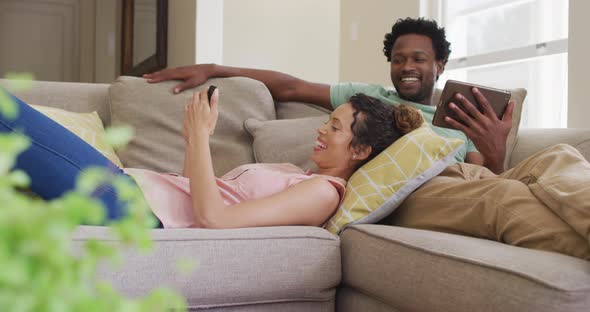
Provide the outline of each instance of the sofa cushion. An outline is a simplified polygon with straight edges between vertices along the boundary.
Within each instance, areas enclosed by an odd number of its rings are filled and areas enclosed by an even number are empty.
[[[319,116],[327,116],[331,112],[323,107],[307,103],[297,102],[276,102],[275,105],[277,119],[290,119],[310,117]]]
[[[317,169],[311,158],[317,134],[317,129],[328,120],[328,115],[323,114],[315,117],[262,121],[254,119],[249,119],[245,121],[244,125],[247,130],[253,137],[253,147],[255,160],[259,163],[281,163],[288,162],[304,169]]]
[[[109,84],[89,83],[54,82],[40,81],[31,81],[29,87],[23,90],[14,88],[14,81],[4,79],[0,79],[0,86],[4,87],[10,92],[27,103],[33,103],[39,105],[54,107],[63,109],[73,112],[89,112],[96,111],[100,117],[105,127],[109,126],[111,121],[110,103],[108,90]]]
[[[535,311],[587,311],[590,304],[590,262],[560,254],[517,247],[482,239],[428,231],[381,225],[355,225],[346,229],[341,236],[343,275],[343,285],[357,290],[391,306],[392,310],[409,311],[504,311],[508,312]]]
[[[590,162],[590,129],[586,128],[573,128],[553,129],[529,128],[520,130],[518,139],[510,159],[510,167],[514,167],[520,162],[535,153],[554,145],[562,143],[568,144],[574,147]]]
[[[402,310],[395,309],[387,303],[355,289],[347,287],[339,287],[337,291],[336,304],[336,311],[341,312],[355,312],[359,311],[382,312],[401,312]]]
[[[139,252],[134,249],[124,249],[121,266],[113,266],[106,262],[99,267],[99,276],[112,283],[114,287],[126,295],[133,297],[145,295],[157,287],[168,287],[177,291],[187,299],[189,308],[193,309],[223,307],[232,311],[255,311],[264,309],[248,309],[248,306],[260,304],[294,303],[303,308],[310,308],[314,311],[334,311],[335,287],[339,284],[341,275],[340,258],[340,243],[338,237],[318,227],[284,226],[221,230],[201,229],[163,229],[150,230],[154,249],[147,253]],[[107,227],[82,226],[72,235],[76,253],[80,253],[82,244],[91,239],[96,239],[117,245],[121,244],[110,233]],[[199,265],[191,272],[179,272],[178,261],[192,260]],[[286,311],[298,311],[285,305]],[[279,304],[276,311],[283,311]]]
[[[326,229],[334,233],[339,233],[346,225],[362,223],[376,223],[390,214],[400,205],[407,196],[424,183],[441,172],[448,166],[455,162],[454,157],[464,143],[462,140],[440,137],[428,125],[424,124],[423,126],[403,136],[374,158],[360,168],[352,175],[347,184],[345,196],[337,211],[327,222]]]
[[[126,149],[119,153],[120,159],[125,167],[143,168],[163,172],[181,173],[183,168],[185,144],[181,131],[186,104],[192,96],[194,91],[199,91],[213,84],[219,87],[219,117],[215,133],[210,140],[210,144],[215,174],[219,176],[240,165],[254,162],[251,137],[243,130],[243,121],[248,118],[266,120],[275,118],[274,102],[267,88],[259,81],[241,77],[214,79],[192,90],[188,90],[178,95],[173,95],[170,90],[179,82],[171,81],[154,84],[148,84],[144,78],[120,77],[110,87],[112,106],[112,119],[114,123],[131,125],[135,130],[135,135]]]
[[[75,134],[87,143],[91,145],[114,164],[119,167],[123,167],[115,152],[106,140],[106,134],[101,120],[96,112],[86,113],[77,113],[51,107],[34,105],[29,105]]]
[[[515,105],[512,117],[512,127],[508,135],[506,145],[505,157],[504,164],[504,168],[506,169],[510,168],[510,160],[513,151],[516,144],[516,139],[518,134],[520,122],[522,117],[523,103],[526,97],[527,93],[526,89],[520,88],[515,89],[510,89],[511,95],[511,100],[515,100]]]

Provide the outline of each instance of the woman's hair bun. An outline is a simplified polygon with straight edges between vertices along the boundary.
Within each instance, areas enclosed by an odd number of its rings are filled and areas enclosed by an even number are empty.
[[[400,104],[394,111],[394,119],[397,126],[401,133],[405,134],[411,131],[420,127],[424,122],[422,115],[418,110],[410,106],[405,104]]]

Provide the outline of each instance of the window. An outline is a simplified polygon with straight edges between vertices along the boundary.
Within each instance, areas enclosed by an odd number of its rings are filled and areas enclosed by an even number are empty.
[[[521,126],[536,128],[558,128],[567,126],[567,96],[568,84],[567,77],[568,1],[560,0],[439,0],[432,3],[436,19],[445,27],[452,51],[446,70],[439,80],[438,87],[442,88],[448,78],[501,88],[512,88],[521,87],[527,89],[528,93],[523,109]]]

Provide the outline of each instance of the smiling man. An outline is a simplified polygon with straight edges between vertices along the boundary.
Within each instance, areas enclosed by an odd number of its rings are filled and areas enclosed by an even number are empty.
[[[506,140],[511,127],[511,119],[514,103],[510,103],[502,120],[496,117],[482,114],[474,115],[478,122],[462,120],[472,126],[462,131],[436,127],[432,126],[432,119],[436,108],[433,102],[435,83],[443,72],[451,51],[450,44],[446,39],[444,28],[439,28],[436,22],[431,20],[406,18],[398,20],[393,26],[391,32],[385,35],[383,52],[390,65],[390,75],[395,91],[379,86],[355,83],[338,84],[330,86],[330,94],[331,104],[335,106],[349,96],[357,92],[361,92],[378,98],[387,103],[395,104],[402,103],[409,104],[422,111],[426,120],[438,134],[447,137],[459,138],[466,142],[464,148],[456,154],[456,161],[482,165],[496,173],[502,173]],[[482,106],[489,105],[485,98],[475,89],[474,94]],[[464,97],[456,100],[466,107],[470,105]],[[458,110],[459,115],[467,118],[467,114],[461,114]],[[459,130],[460,123],[454,123]]]

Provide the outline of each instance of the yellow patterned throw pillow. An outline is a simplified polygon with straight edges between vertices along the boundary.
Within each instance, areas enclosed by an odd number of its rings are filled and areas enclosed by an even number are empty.
[[[370,161],[357,170],[351,177],[348,182],[344,199],[337,211],[328,221],[325,225],[326,229],[338,235],[348,224],[375,223],[392,213],[408,195],[424,183],[441,172],[448,166],[454,163],[454,156],[464,143],[462,140],[442,137],[437,134],[426,124],[403,136]]]
[[[96,112],[86,113],[79,113],[71,112],[56,108],[36,105],[29,105],[61,125],[78,136],[97,150],[112,162],[119,167],[123,167],[119,159],[112,148],[106,140],[104,127],[100,118]]]

